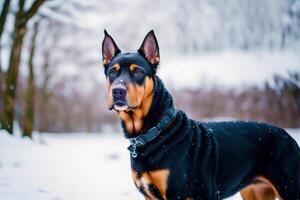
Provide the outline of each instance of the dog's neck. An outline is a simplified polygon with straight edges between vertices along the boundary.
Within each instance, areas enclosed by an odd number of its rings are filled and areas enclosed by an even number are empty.
[[[161,80],[155,75],[153,79],[154,82],[153,95],[148,97],[152,99],[147,99],[147,103],[150,105],[143,105],[149,107],[147,112],[143,115],[140,110],[133,111],[130,113],[126,113],[126,116],[121,116],[121,112],[120,114],[122,121],[122,126],[126,137],[128,138],[135,137],[143,133],[153,127],[156,126],[159,121],[167,114],[168,110],[174,108],[173,101],[171,96],[164,86]],[[127,129],[131,128],[128,125],[126,120],[132,120],[133,131]],[[137,124],[141,128],[134,128]]]

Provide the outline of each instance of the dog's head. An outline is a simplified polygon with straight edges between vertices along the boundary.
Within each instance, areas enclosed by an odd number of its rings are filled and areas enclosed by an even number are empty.
[[[136,53],[122,53],[113,39],[105,30],[104,32],[105,36],[102,45],[102,59],[105,70],[106,82],[106,87],[108,91],[108,108],[126,112],[134,111],[140,109],[145,113],[149,106],[144,104],[149,104],[149,99],[153,93],[154,85],[154,76],[160,59],[159,54],[159,49],[157,41],[153,31],[150,31],[146,36],[141,46]]]

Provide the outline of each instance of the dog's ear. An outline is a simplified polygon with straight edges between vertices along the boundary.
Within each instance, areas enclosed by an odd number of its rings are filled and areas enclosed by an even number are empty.
[[[153,30],[151,30],[146,36],[143,41],[142,45],[141,46],[138,50],[138,52],[142,54],[148,61],[150,63],[153,65],[155,65],[159,64],[160,58],[159,51],[159,47]]]
[[[114,41],[112,37],[108,34],[106,30],[104,30],[104,36],[105,34],[102,44],[102,57],[103,65],[106,67],[111,61],[115,56],[121,52],[120,50]]]

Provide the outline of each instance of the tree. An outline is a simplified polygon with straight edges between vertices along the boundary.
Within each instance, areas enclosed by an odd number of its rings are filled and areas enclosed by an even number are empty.
[[[4,108],[2,118],[2,127],[12,134],[13,132],[13,125],[15,104],[16,94],[17,81],[19,72],[19,68],[24,37],[27,31],[27,24],[30,19],[35,15],[40,7],[46,0],[35,0],[31,6],[26,12],[24,8],[25,0],[19,0],[19,7],[15,17],[15,20],[13,36],[13,41],[11,49],[10,54],[9,64],[5,79],[4,100]]]
[[[33,25],[33,35],[32,35],[30,51],[28,67],[29,67],[28,87],[26,92],[25,99],[25,112],[23,122],[23,136],[27,136],[31,138],[34,124],[34,115],[35,95],[35,77],[33,60],[34,58],[36,46],[36,40],[38,33],[38,31],[39,21]]]
[[[3,101],[2,103],[3,90],[4,86],[3,85],[3,75],[2,66],[1,53],[2,45],[1,41],[4,28],[6,20],[7,15],[8,13],[11,0],[5,0],[3,4],[3,6],[0,17],[0,98],[0,110],[2,114],[2,107]],[[1,121],[1,117],[0,115],[0,119]]]

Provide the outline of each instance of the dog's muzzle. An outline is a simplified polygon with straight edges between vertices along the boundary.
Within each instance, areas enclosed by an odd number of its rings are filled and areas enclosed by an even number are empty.
[[[127,90],[125,86],[121,84],[118,84],[112,88],[113,104],[115,109],[118,110],[126,110],[128,107],[126,98],[127,94]]]

